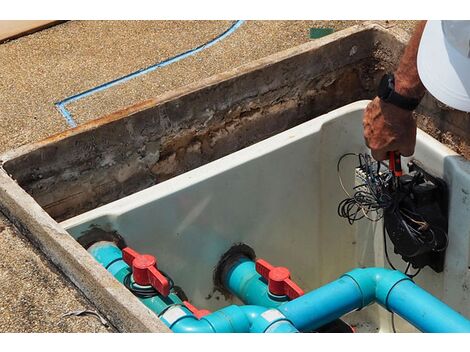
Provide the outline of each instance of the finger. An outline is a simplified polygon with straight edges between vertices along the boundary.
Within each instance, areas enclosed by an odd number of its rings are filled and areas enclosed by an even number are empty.
[[[387,152],[385,150],[381,149],[382,150],[371,150],[372,157],[376,160],[379,161],[386,160],[387,158]]]
[[[401,148],[398,149],[398,151],[401,155],[405,157],[409,157],[413,155],[414,153],[414,144],[413,146],[409,146]]]

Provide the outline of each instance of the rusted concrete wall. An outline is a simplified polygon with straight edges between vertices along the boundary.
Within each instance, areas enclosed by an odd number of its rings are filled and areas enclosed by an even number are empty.
[[[140,190],[233,152],[345,104],[374,96],[377,82],[385,70],[391,70],[397,61],[405,40],[377,25],[369,24],[350,28],[313,42],[276,54],[165,95],[156,100],[145,102],[34,144],[3,155],[4,169],[56,220],[60,221]]]

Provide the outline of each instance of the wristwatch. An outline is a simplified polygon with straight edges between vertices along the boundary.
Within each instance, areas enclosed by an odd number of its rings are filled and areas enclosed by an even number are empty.
[[[418,99],[407,97],[401,95],[395,91],[395,79],[393,74],[385,74],[382,78],[379,85],[377,94],[380,99],[385,102],[389,103],[406,110],[412,111],[420,104],[420,99]]]

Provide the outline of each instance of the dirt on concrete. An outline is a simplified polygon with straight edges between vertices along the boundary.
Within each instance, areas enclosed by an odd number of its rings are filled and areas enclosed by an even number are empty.
[[[98,317],[92,315],[76,316],[62,316],[70,312],[88,310],[97,312],[96,308],[49,262],[45,256],[30,243],[4,216],[0,214],[0,246],[1,250],[0,263],[0,332],[8,332],[12,333],[25,332],[108,332],[114,331],[113,327],[103,325]]]

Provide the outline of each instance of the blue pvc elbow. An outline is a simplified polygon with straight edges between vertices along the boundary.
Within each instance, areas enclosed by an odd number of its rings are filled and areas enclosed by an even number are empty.
[[[356,269],[344,275],[353,279],[361,289],[363,293],[363,304],[368,304],[374,299],[378,303],[387,309],[399,315],[421,331],[426,332],[470,332],[470,321],[438,299],[418,286],[406,275],[398,271],[380,268],[369,268],[365,269]]]
[[[315,329],[342,316],[354,310],[362,308],[375,301],[391,311],[395,312],[423,332],[470,332],[470,321],[412,282],[411,278],[400,272],[382,268],[354,269],[337,280],[283,305],[278,308],[294,325],[299,330]]]

